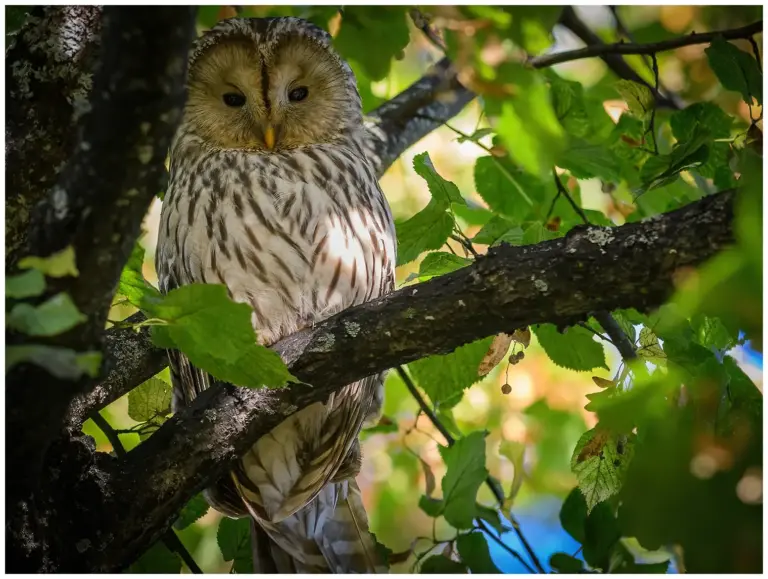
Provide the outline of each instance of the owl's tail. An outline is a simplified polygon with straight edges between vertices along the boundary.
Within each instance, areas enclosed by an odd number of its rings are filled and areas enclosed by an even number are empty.
[[[256,512],[252,512],[252,547],[255,573],[387,573],[388,569],[379,554],[374,540],[369,531],[367,517],[361,498],[360,490],[355,480],[328,484],[312,502],[279,522],[269,522],[260,518]]]

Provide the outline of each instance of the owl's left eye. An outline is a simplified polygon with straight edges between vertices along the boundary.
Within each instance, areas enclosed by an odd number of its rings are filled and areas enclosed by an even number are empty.
[[[304,100],[308,95],[308,87],[298,87],[290,91],[288,95],[290,101],[294,102],[298,102]]]
[[[236,93],[227,93],[223,95],[223,100],[226,105],[230,107],[242,107],[246,101],[246,97],[240,94]]]

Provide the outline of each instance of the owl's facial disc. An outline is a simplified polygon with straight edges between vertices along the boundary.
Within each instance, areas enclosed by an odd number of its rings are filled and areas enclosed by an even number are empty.
[[[316,42],[302,36],[291,35],[280,39],[267,50],[244,38],[225,40],[207,50],[195,63],[190,71],[189,94],[185,118],[196,133],[215,147],[241,149],[263,152],[277,151],[331,141],[339,138],[352,103],[346,84],[346,74],[336,58]]]

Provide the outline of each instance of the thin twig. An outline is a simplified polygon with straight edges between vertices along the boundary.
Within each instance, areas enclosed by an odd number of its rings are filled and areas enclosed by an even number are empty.
[[[398,366],[397,371],[407,388],[418,404],[420,408],[446,440],[449,447],[455,443],[455,439],[448,431],[418,391],[415,385],[402,366]],[[522,544],[537,570],[541,573],[546,573],[540,561],[525,537],[519,524],[510,512],[508,517],[513,526],[513,530]],[[500,506],[503,505],[505,497],[500,484],[497,480],[489,475],[485,481],[486,485],[490,488]],[[516,555],[523,564],[533,573],[534,571],[523,560],[521,556],[498,540],[506,549]],[[480,520],[480,524],[484,525],[484,521]]]
[[[484,531],[488,537],[489,536],[506,551],[510,554],[522,564],[530,574],[535,574],[537,573],[524,559],[519,552],[513,549],[503,541],[492,533],[490,528],[483,520],[479,519],[478,522],[478,528]],[[538,572],[544,573],[546,571],[542,570]]]
[[[748,39],[751,45],[757,64],[759,70],[762,74],[762,66],[760,53],[759,48],[756,41],[755,42],[754,36],[750,36]]]
[[[425,15],[417,8],[414,8],[410,10],[409,14],[415,26],[423,33],[433,46],[445,53],[446,51],[446,46],[442,40],[431,26],[430,18]]]
[[[594,314],[595,319],[598,321],[610,338],[610,340],[618,350],[622,357],[626,361],[632,360],[637,357],[634,346],[626,334],[621,328],[613,317],[610,312],[604,311],[599,311]],[[568,201],[581,218],[586,225],[591,225],[583,210],[576,204],[565,187],[554,169],[553,174],[558,191],[558,196],[563,195]]]
[[[651,114],[648,131],[646,131],[646,134],[650,134],[653,144],[653,154],[657,156],[659,155],[657,139],[655,128],[655,117],[657,108],[654,103]],[[651,56],[652,60],[652,68],[655,82],[654,88],[658,93],[659,85],[659,72],[657,56],[654,52]]]
[[[652,55],[659,52],[673,50],[685,46],[708,43],[720,36],[727,40],[742,39],[748,39],[763,30],[763,21],[761,20],[740,28],[722,30],[704,33],[696,33],[664,41],[652,43],[619,43],[592,45],[579,49],[544,55],[530,59],[529,64],[535,68],[544,68],[562,63],[586,58],[599,57],[607,55]]]
[[[608,337],[605,336],[588,325],[584,322],[580,322],[576,324],[576,325],[592,333],[601,339],[609,343],[613,344],[612,340]]]
[[[178,554],[193,574],[203,574],[203,572],[176,534],[172,529],[168,529],[163,535],[161,539],[168,549]],[[114,451],[117,456],[125,456],[127,453],[119,437],[118,433],[98,411],[94,411],[90,416],[93,421],[101,430],[105,435],[112,446]]]

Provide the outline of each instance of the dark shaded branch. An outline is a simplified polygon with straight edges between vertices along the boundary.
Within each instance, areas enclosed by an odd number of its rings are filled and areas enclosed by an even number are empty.
[[[569,51],[533,58],[530,63],[536,68],[543,68],[571,60],[575,60],[576,58],[563,60],[561,55],[590,50],[597,50],[598,54],[587,54],[578,58],[586,58],[592,56],[599,56],[618,77],[640,83],[648,87],[656,97],[657,106],[676,109],[683,108],[683,104],[673,95],[666,96],[659,93],[648,83],[622,58],[621,54],[609,51],[602,52],[606,46],[618,46],[614,44],[608,45],[584,23],[580,20],[571,6],[566,6],[561,15],[560,24],[564,26],[570,30],[588,46],[586,48],[573,51]]]
[[[432,131],[457,114],[476,96],[460,84],[449,60],[445,58],[434,65],[433,69],[401,93],[369,114],[370,121],[367,125],[370,137],[368,145],[368,155],[375,168],[377,176],[381,176],[392,163],[408,148]]]
[[[177,553],[185,563],[192,573],[197,574],[204,574],[194,559],[184,546],[181,541],[172,528],[168,528],[164,533],[162,539],[168,549]],[[95,424],[105,435],[111,444],[116,455],[120,457],[127,454],[117,432],[99,412],[94,412],[91,417]]]
[[[576,24],[574,12],[570,8],[565,10],[562,23],[580,37],[588,46],[578,49],[540,56],[531,59],[530,64],[536,68],[543,68],[570,61],[594,57],[609,57],[619,55],[650,55],[691,45],[708,43],[720,36],[727,40],[742,39],[748,39],[764,30],[762,20],[740,28],[715,31],[704,33],[695,33],[659,42],[639,44],[635,43],[614,43],[610,44],[593,42],[595,38],[600,39],[594,33],[586,34],[582,23]]]
[[[662,304],[673,290],[673,277],[679,268],[697,265],[733,242],[732,219],[734,191],[713,195],[674,212],[644,222],[609,228],[578,227],[563,238],[525,247],[498,246],[473,265],[345,311],[313,327],[286,338],[275,346],[295,376],[308,383],[275,390],[253,390],[218,384],[168,421],[150,438],[112,468],[107,505],[98,508],[93,496],[89,504],[122,524],[109,526],[113,540],[106,541],[100,524],[89,525],[89,538],[95,549],[83,564],[92,570],[111,570],[128,555],[137,555],[161,535],[183,505],[213,479],[222,475],[231,463],[262,436],[299,409],[360,378],[432,354],[445,353],[479,338],[547,321],[563,327],[587,318],[593,311],[632,307],[644,311]]]

